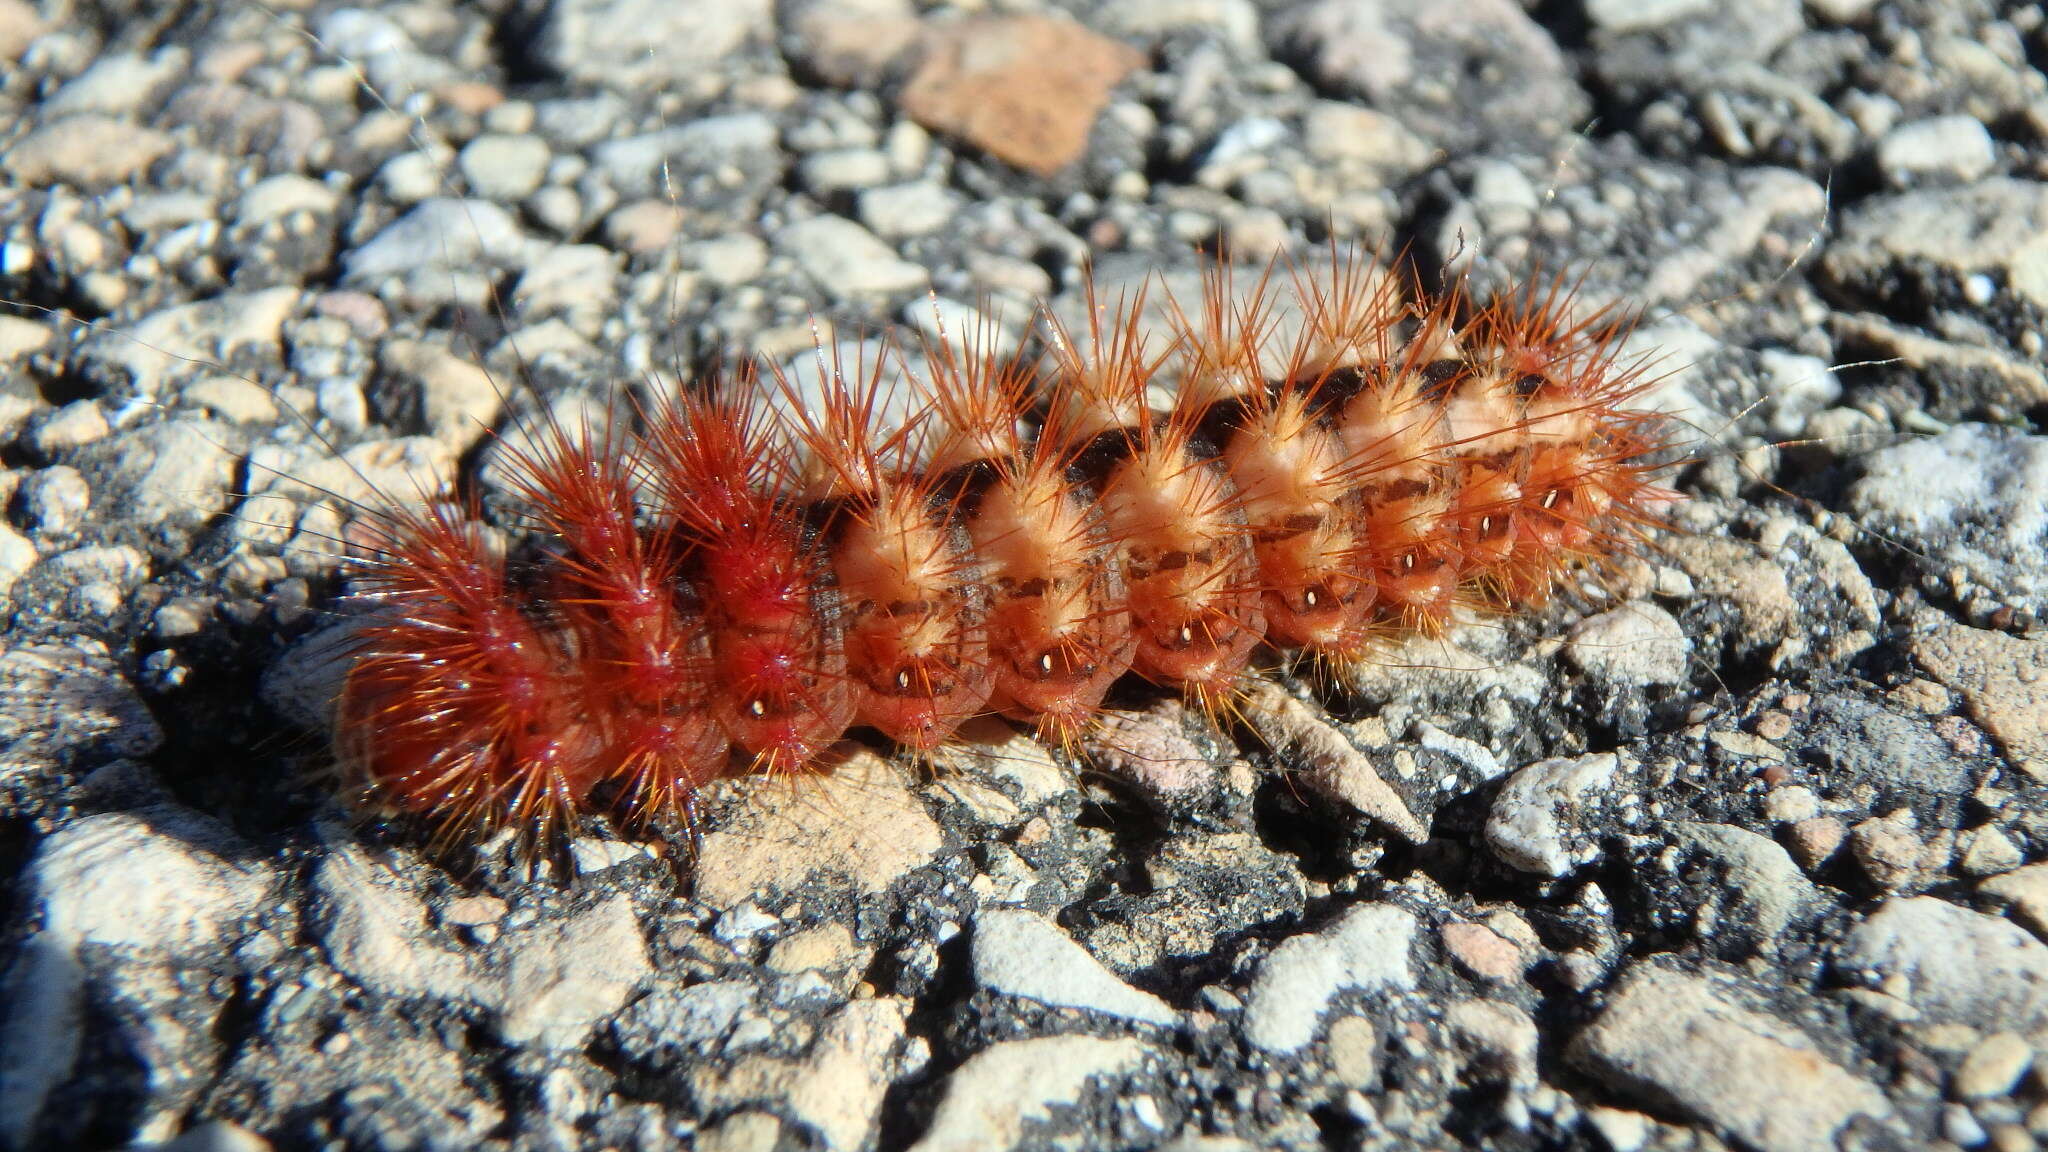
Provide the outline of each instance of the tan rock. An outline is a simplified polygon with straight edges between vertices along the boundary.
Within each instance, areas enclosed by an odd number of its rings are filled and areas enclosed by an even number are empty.
[[[908,1001],[886,998],[851,1002],[825,1023],[809,1051],[796,1061],[758,1055],[743,1061],[725,1076],[708,1067],[693,1079],[698,1096],[710,1108],[725,1109],[750,1103],[779,1109],[787,1118],[813,1129],[831,1152],[848,1152],[870,1146],[899,1047],[904,1039]]]
[[[30,186],[64,182],[93,190],[132,180],[175,146],[170,135],[122,119],[94,114],[65,117],[40,126],[4,155],[7,169],[17,183]]]
[[[872,955],[872,950],[859,944],[847,928],[836,922],[827,922],[792,934],[776,942],[770,951],[767,962],[770,969],[787,975],[814,970],[842,992],[850,991]]]
[[[2036,780],[2048,780],[2048,643],[1957,625],[1913,638],[1907,647],[1914,660],[1933,677],[1962,695],[1972,718],[2000,742],[2010,762]]]
[[[1709,536],[1678,537],[1667,542],[1667,549],[1703,596],[1729,599],[1742,615],[1742,638],[1751,648],[1769,648],[1792,634],[1803,611],[1793,598],[1785,571],[1761,553],[1759,546],[1745,541]]]
[[[1134,1039],[1063,1035],[1008,1041],[995,1045],[971,1057],[948,1077],[945,1093],[923,1138],[913,1146],[913,1152],[959,1152],[1012,1147],[1020,1141],[1029,1123],[1047,1118],[1055,1107],[1079,1102],[1095,1081],[1134,1072],[1153,1056],[1152,1048]]]
[[[1247,693],[1241,707],[1245,719],[1272,748],[1289,750],[1302,766],[1304,783],[1318,792],[1355,809],[1412,842],[1421,844],[1428,836],[1427,829],[1381,775],[1370,758],[1327,721],[1270,682],[1260,680]]]
[[[1042,176],[1050,176],[1081,156],[1092,126],[1115,86],[1144,60],[1138,51],[1068,20],[1039,14],[969,19],[936,27],[926,34],[923,53],[901,96],[902,107],[912,118],[931,129],[954,135],[1002,160]]]
[[[1771,1152],[1788,1152],[1834,1146],[1834,1136],[1857,1115],[1888,1116],[1890,1106],[1879,1089],[1833,1062],[1813,1040],[1779,1019],[1738,1003],[1716,981],[1661,967],[1642,967],[1625,978],[1600,1016],[1576,1038],[1567,1055],[1571,1062],[1630,1099],[1706,1121],[1748,1146]]]
[[[940,829],[913,791],[904,770],[865,750],[829,772],[797,780],[755,777],[731,784],[741,794],[723,827],[704,836],[697,863],[697,894],[716,909],[730,908],[760,892],[787,892],[815,876],[828,876],[850,884],[865,895],[880,894],[904,874],[933,860],[944,843]]]
[[[1167,699],[1143,711],[1111,711],[1104,714],[1093,737],[1097,761],[1103,769],[1138,786],[1144,792],[1160,800],[1199,795],[1216,790],[1219,767],[1187,734],[1184,722],[1186,707],[1177,699]]]
[[[2009,906],[2038,936],[2048,937],[2048,864],[2038,863],[2018,868],[1983,881],[1978,887],[1978,893],[1996,902]]]
[[[0,60],[11,61],[18,59],[32,41],[43,33],[44,27],[33,5],[21,0],[0,0]]]

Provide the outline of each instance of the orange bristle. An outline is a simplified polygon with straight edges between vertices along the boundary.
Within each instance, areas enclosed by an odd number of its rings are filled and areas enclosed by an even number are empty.
[[[1196,434],[1203,412],[1198,395],[1184,390],[1166,415],[1156,418],[1145,408],[1145,396],[1159,361],[1148,356],[1139,322],[1144,293],[1112,309],[1107,330],[1091,284],[1088,342],[1084,350],[1054,321],[1055,393],[1080,397],[1106,417],[1081,426],[1121,432],[1121,453],[1105,466],[1099,486],[1104,517],[1121,556],[1129,609],[1138,634],[1135,669],[1159,683],[1178,686],[1205,703],[1227,699],[1265,630],[1259,570],[1237,489],[1221,459],[1196,449]],[[1136,413],[1134,424],[1110,423],[1108,415]]]
[[[1076,462],[1089,440],[1073,433],[1070,419],[1087,415],[1062,404],[1050,407],[1034,441],[1024,446],[1015,432],[1036,385],[1036,374],[1022,357],[1001,355],[991,332],[982,332],[965,351],[944,340],[926,345],[938,459],[986,472],[964,488],[957,507],[986,584],[992,708],[1015,719],[1034,722],[1043,736],[1071,745],[1094,719],[1110,686],[1129,669],[1137,641],[1132,637],[1121,562],[1095,495],[1076,475]]]
[[[791,430],[818,478],[811,493],[829,498],[823,537],[837,579],[847,672],[856,700],[856,718],[908,748],[927,753],[948,739],[962,722],[981,712],[990,694],[986,588],[966,530],[953,521],[938,473],[901,471],[911,441],[922,428],[922,413],[891,428],[883,418],[887,374],[894,357],[883,355],[847,374],[835,350],[825,374],[821,405],[777,371],[775,381],[791,412]]]

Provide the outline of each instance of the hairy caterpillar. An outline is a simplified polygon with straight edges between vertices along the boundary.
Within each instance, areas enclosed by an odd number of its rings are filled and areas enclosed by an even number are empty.
[[[612,809],[634,823],[686,819],[695,788],[720,774],[805,772],[849,727],[866,726],[913,752],[931,753],[966,719],[993,710],[1068,742],[1084,733],[1112,683],[1130,671],[1221,715],[1249,681],[1263,647],[1340,663],[1368,660],[1380,640],[1441,630],[1460,605],[1503,610],[1542,601],[1566,571],[1625,552],[1672,496],[1654,482],[1666,436],[1658,416],[1630,405],[1643,387],[1643,367],[1618,353],[1627,322],[1609,313],[1575,321],[1562,282],[1543,280],[1473,310],[1459,291],[1405,295],[1389,269],[1333,246],[1323,264],[1267,272],[1241,294],[1225,261],[1211,266],[1199,301],[1171,300],[1169,331],[1143,325],[1143,296],[1104,302],[1089,288],[1085,323],[1073,329],[1046,312],[1043,354],[1001,350],[992,330],[940,335],[913,353],[896,344],[867,364],[825,363],[817,390],[748,369],[642,406],[635,428],[550,426],[512,459],[513,484],[531,513],[512,538],[483,529],[474,509],[438,504],[383,512],[359,584],[370,605],[337,714],[336,745],[372,805],[422,817],[456,840],[507,828],[544,840],[590,810]]]

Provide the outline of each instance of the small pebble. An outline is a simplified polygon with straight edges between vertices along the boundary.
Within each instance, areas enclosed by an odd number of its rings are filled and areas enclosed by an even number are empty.
[[[54,410],[40,420],[33,421],[26,438],[28,448],[43,458],[51,459],[71,450],[97,442],[109,435],[111,427],[98,401],[87,399],[72,402]]]
[[[57,465],[32,472],[23,482],[17,497],[25,528],[44,536],[59,537],[74,533],[83,523],[92,503],[90,487],[83,474],[77,469],[67,465]]]
[[[1786,830],[1786,847],[1803,868],[1810,872],[1832,857],[1847,836],[1847,829],[1842,821],[1834,817],[1816,817],[1798,821]]]
[[[1974,1100],[2010,1095],[2034,1061],[2033,1051],[2024,1038],[2012,1032],[2000,1032],[1987,1037],[1968,1052],[1955,1076],[1953,1083],[1954,1094],[1961,1100]]]

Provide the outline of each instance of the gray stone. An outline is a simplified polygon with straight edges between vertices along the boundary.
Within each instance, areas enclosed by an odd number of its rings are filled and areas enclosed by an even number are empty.
[[[1683,684],[1690,670],[1691,643],[1678,621],[1666,610],[1648,601],[1637,601],[1583,619],[1569,631],[1564,656],[1596,683],[1613,689]]]
[[[225,509],[235,478],[237,459],[229,444],[230,430],[218,423],[182,418],[145,425],[102,442],[87,458],[97,465],[94,487],[103,507],[157,532],[167,528],[189,531],[201,527]]]
[[[606,90],[596,90],[537,102],[534,106],[535,127],[545,137],[568,150],[582,150],[618,134],[629,110],[628,101],[618,93]]]
[[[806,187],[815,195],[824,196],[874,187],[886,181],[890,174],[889,160],[881,151],[871,148],[846,148],[814,153],[804,158],[798,169]]]
[[[439,275],[442,279],[457,271],[471,272],[481,267],[513,268],[524,264],[531,246],[515,219],[503,208],[488,201],[438,198],[424,201],[344,257],[344,284],[370,288],[389,278]]]
[[[1422,0],[1316,0],[1270,19],[1266,36],[1278,55],[1300,57],[1319,86],[1363,98],[1432,142],[1459,149],[1486,137],[1522,141],[1570,132],[1585,115],[1588,105],[1555,41],[1511,0],[1485,0],[1449,8]],[[1491,98],[1511,87],[1517,97],[1508,103]],[[1472,117],[1470,108],[1486,106],[1487,117]]]
[[[83,527],[93,502],[91,485],[79,469],[70,465],[56,465],[36,470],[22,479],[16,498],[24,526],[42,538],[51,539],[71,536]]]
[[[1696,938],[1733,958],[1777,950],[1778,940],[1798,916],[1813,909],[1820,895],[1782,846],[1766,837],[1732,825],[1680,821],[1671,828],[1672,842],[1682,871],[1701,864],[1714,891],[1693,909],[1693,927]]]
[[[441,156],[429,151],[413,151],[396,156],[385,162],[377,174],[377,182],[391,200],[399,204],[418,204],[445,191],[445,174]]]
[[[1015,327],[1005,323],[1001,310],[991,303],[988,310],[943,296],[931,296],[905,304],[900,318],[935,347],[943,341],[958,349],[990,349],[1001,355],[1013,354],[1021,340],[1021,335]]]
[[[189,67],[189,52],[172,46],[147,57],[131,54],[111,54],[100,57],[85,72],[71,79],[43,102],[37,113],[44,118],[90,113],[118,116],[142,112],[147,104]]]
[[[2048,571],[2037,560],[2048,545],[2048,438],[1991,425],[1963,424],[1932,438],[1916,439],[1871,453],[1865,459],[1865,475],[1848,492],[1848,508],[1862,526],[1902,546],[1908,559],[1943,576],[1951,567],[2005,600],[2040,613],[2048,612]]]
[[[872,1146],[884,1097],[892,1079],[896,1057],[904,1042],[908,1002],[890,997],[848,1003],[827,1020],[803,1057],[793,1060],[765,1055],[748,1056],[723,1075],[706,1066],[692,1076],[693,1088],[707,1109],[722,1111],[745,1105],[773,1106],[785,1113],[788,1119],[810,1130],[828,1152],[855,1152]]]
[[[53,594],[55,612],[75,619],[83,616],[110,618],[126,609],[129,596],[148,578],[150,567],[148,557],[138,549],[127,545],[84,545],[51,555],[29,577],[42,581],[45,592]]]
[[[1177,31],[1198,32],[1212,34],[1242,51],[1257,51],[1259,47],[1259,10],[1253,0],[1111,0],[1095,11],[1094,24],[1108,35],[1134,39],[1156,37]]]
[[[165,308],[119,330],[102,328],[86,339],[80,349],[81,370],[110,392],[130,392],[145,399],[159,399],[170,385],[215,374],[245,354],[271,359],[278,358],[284,327],[300,299],[298,288],[282,287],[249,293],[227,293],[207,300]]]
[[[862,226],[842,217],[823,215],[790,224],[776,237],[777,247],[793,256],[821,289],[838,297],[905,293],[929,286],[929,273],[921,266],[901,259],[895,251]]]
[[[1991,171],[1996,161],[1995,145],[1984,125],[1971,116],[1950,115],[1909,122],[1893,128],[1877,144],[1877,158],[1880,169],[1891,183],[1901,186],[1932,179],[1962,182],[1976,179]]]
[[[2038,308],[2048,308],[2048,201],[2048,184],[1995,176],[1962,188],[1917,190],[1867,199],[1844,213],[1839,232],[1827,246],[1820,268],[1827,278],[1857,294],[1878,299],[1930,285],[1960,294],[1965,280],[1974,275],[1989,274]]]
[[[309,177],[295,173],[281,173],[252,184],[235,203],[234,216],[239,225],[256,226],[284,219],[298,213],[326,216],[335,212],[340,205],[340,196],[333,188]]]
[[[1712,0],[1586,0],[1586,17],[1597,27],[1607,32],[1629,32],[1655,28],[1695,17],[1711,11],[1713,5]]]
[[[988,909],[975,917],[972,960],[974,977],[979,985],[1000,993],[1032,999],[1056,1007],[1075,1008],[1169,1028],[1178,1015],[1160,999],[1131,987],[1112,974],[1052,922],[1022,910]]]
[[[550,151],[545,141],[536,136],[487,133],[476,137],[463,147],[457,158],[458,166],[471,192],[485,199],[508,203],[522,199],[537,190],[545,177],[550,159]]]
[[[1809,754],[1839,772],[1893,787],[1914,788],[1952,795],[1964,793],[1971,787],[1972,769],[1924,720],[1855,696],[1830,696],[1818,698],[1804,726],[1803,741]]]
[[[0,1144],[25,1148],[51,1092],[69,1076],[85,1041],[89,974],[98,977],[91,995],[103,1004],[126,1003],[115,1025],[145,1067],[145,1078],[159,1095],[174,1096],[192,1086],[212,1064],[210,1027],[222,1004],[209,994],[181,995],[171,974],[177,967],[212,964],[242,920],[256,911],[271,886],[268,874],[229,861],[241,848],[219,825],[182,809],[161,806],[135,813],[108,813],[77,820],[42,842],[23,877],[22,888],[42,927],[18,953],[6,977],[7,1016],[0,1023]]]
[[[665,178],[680,173],[708,171],[727,164],[747,169],[761,168],[779,161],[778,130],[772,118],[752,111],[700,118],[684,124],[636,136],[608,140],[591,148],[591,159],[622,197],[665,197],[673,193]]]
[[[1613,753],[1601,753],[1577,757],[1546,759],[1521,768],[1510,778],[1495,800],[1484,828],[1485,842],[1498,858],[1518,870],[1556,877],[1599,859],[1599,847],[1586,810],[1589,798],[1611,786],[1620,761]]]
[[[1321,1015],[1338,995],[1347,991],[1404,991],[1415,987],[1409,952],[1418,924],[1412,913],[1391,904],[1359,904],[1317,933],[1296,936],[1282,942],[1262,963],[1247,996],[1244,1027],[1247,1039],[1266,1052],[1283,1055],[1298,1052],[1315,1039]]]
[[[163,730],[99,641],[81,636],[62,642],[24,642],[0,652],[0,683],[9,687],[0,697],[0,778],[31,769],[74,764],[92,767],[116,758],[148,756],[163,744]]]
[[[336,847],[322,862],[312,884],[319,900],[316,922],[320,940],[334,966],[367,990],[404,999],[455,1000],[494,1010],[501,1036],[510,1043],[558,1050],[578,1048],[598,1021],[620,1009],[653,968],[630,900],[621,893],[570,917],[540,921],[502,937],[503,964],[490,966],[477,956],[436,943],[430,933],[425,904],[403,879],[371,860],[359,847],[349,844]]]
[[[869,189],[860,194],[858,209],[862,222],[879,236],[894,239],[931,234],[946,227],[960,207],[960,198],[948,188],[934,180]]]
[[[1837,948],[1833,960],[1835,970],[1849,982],[1881,992],[1911,1008],[1925,1024],[1958,1023],[1988,1031],[2011,1029],[2030,1031],[2048,1026],[2048,946],[2008,920],[1959,907],[1930,896],[1891,898],[1853,927]]]
[[[527,323],[545,316],[561,316],[579,335],[594,339],[601,331],[606,320],[617,316],[618,282],[621,260],[618,254],[596,244],[560,244],[538,253],[527,265],[512,293],[512,310]]]
[[[691,81],[753,39],[765,37],[773,28],[772,0],[733,0],[712,4],[675,4],[659,0],[562,0],[549,6],[537,43],[541,61],[574,81],[595,86],[647,86]]]
[[[408,94],[435,86],[452,84],[460,77],[454,61],[423,51],[401,23],[386,15],[363,8],[351,7],[328,11],[315,25],[323,50],[358,63],[370,86],[386,100],[402,101]]]
[[[633,1056],[652,1062],[667,1063],[691,1056],[718,1052],[742,1021],[757,1010],[759,995],[754,983],[742,980],[723,980],[680,988],[663,984],[619,1015],[612,1028],[622,1047]]]
[[[1152,1048],[1132,1038],[1111,1039],[1071,1035],[1006,1041],[974,1055],[948,1077],[944,1093],[924,1136],[912,1148],[912,1152],[978,1152],[1013,1148],[1021,1142],[1030,1124],[1049,1118],[1052,1108],[1079,1103],[1094,1081],[1134,1073],[1152,1057]]]
[[[686,264],[695,267],[708,279],[715,283],[729,286],[747,283],[760,275],[768,260],[768,247],[760,238],[749,234],[741,233],[694,242],[684,247],[683,258]]]
[[[1575,1064],[1633,1101],[1705,1122],[1763,1152],[1795,1152],[1833,1146],[1835,1134],[1857,1116],[1885,1117],[1892,1109],[1879,1089],[1831,1061],[1814,1041],[1794,1027],[1743,1004],[1715,980],[1643,963],[1630,970],[1600,1015],[1573,1041],[1567,1056]]]

